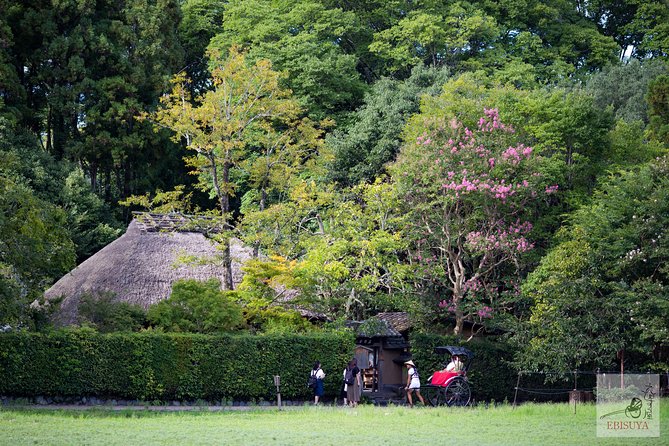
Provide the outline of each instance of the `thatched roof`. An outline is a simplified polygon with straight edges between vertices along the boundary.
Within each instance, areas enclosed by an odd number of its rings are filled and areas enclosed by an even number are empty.
[[[173,282],[179,279],[190,279],[205,280],[211,278],[223,279],[223,266],[219,263],[185,264],[180,258],[191,256],[201,258],[213,258],[222,254],[215,245],[200,232],[190,232],[186,229],[168,228],[158,231],[149,229],[146,224],[135,219],[130,224],[125,234],[102,249],[59,280],[44,295],[49,300],[65,296],[54,320],[57,324],[71,324],[76,322],[78,305],[81,296],[86,293],[92,294],[113,293],[117,301],[138,304],[146,309],[151,305],[169,297]],[[231,243],[233,278],[235,285],[241,282],[242,276],[241,266],[251,255],[251,249],[243,246],[239,240],[233,239]]]

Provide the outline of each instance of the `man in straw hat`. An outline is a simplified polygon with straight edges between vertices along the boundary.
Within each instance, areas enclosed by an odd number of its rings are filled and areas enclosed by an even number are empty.
[[[420,381],[418,372],[416,367],[412,360],[409,360],[404,363],[408,369],[407,384],[405,388],[407,392],[407,396],[408,402],[410,407],[413,407],[412,394],[415,391],[419,399],[424,406],[425,402],[420,392]]]

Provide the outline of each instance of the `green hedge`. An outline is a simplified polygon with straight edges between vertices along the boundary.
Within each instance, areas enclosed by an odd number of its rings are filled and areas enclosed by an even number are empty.
[[[334,333],[307,335],[244,336],[146,333],[101,334],[82,330],[51,333],[0,333],[0,395],[15,397],[78,397],[89,396],[135,400],[242,400],[275,399],[274,375],[281,375],[281,390],[283,399],[308,399],[312,391],[306,387],[306,380],[315,360],[320,360],[332,379],[325,379],[325,395],[337,395],[340,382],[335,371],[343,370],[354,349],[354,336],[348,333]]]
[[[461,339],[453,336],[443,336],[423,334],[414,334],[410,341],[411,345],[412,357],[425,379],[434,371],[442,369],[449,358],[445,356],[434,353],[434,346],[462,345],[474,353],[474,357],[468,373],[468,378],[472,388],[472,397],[478,401],[493,401],[513,400],[517,376],[517,371],[510,366],[509,362],[512,358],[512,349],[509,344],[499,339],[492,340],[484,338],[480,339],[476,338],[464,344]]]

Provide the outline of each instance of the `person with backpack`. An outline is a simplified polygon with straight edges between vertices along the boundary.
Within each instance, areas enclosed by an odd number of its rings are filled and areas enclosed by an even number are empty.
[[[343,400],[343,406],[347,406],[348,404],[348,396],[347,391],[346,376],[348,369],[348,364],[343,371],[342,376],[342,381],[340,391],[340,396]]]
[[[310,373],[309,384],[313,383],[314,403],[316,406],[319,402],[319,400],[324,394],[324,386],[323,379],[325,378],[325,374],[321,367],[321,363],[318,361],[316,361]]]
[[[346,389],[347,397],[349,403],[352,407],[356,407],[360,399],[362,386],[360,370],[357,365],[357,359],[353,358],[349,363],[344,373],[344,381]]]
[[[408,402],[410,407],[413,407],[412,393],[415,392],[422,404],[425,405],[425,402],[420,392],[420,381],[418,371],[413,361],[409,360],[404,363],[408,367],[407,384],[405,388],[407,392],[407,396]]]

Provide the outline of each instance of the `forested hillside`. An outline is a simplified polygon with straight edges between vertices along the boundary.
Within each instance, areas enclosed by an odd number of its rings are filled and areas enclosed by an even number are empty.
[[[252,246],[257,256],[247,264],[245,281],[234,292],[230,275],[221,283],[229,300],[222,308],[212,283],[187,285],[181,299],[214,319],[234,311],[236,325],[193,324],[213,331],[242,326],[257,331],[316,329],[295,313],[294,305],[333,320],[364,320],[382,311],[409,311],[416,328],[429,332],[462,334],[465,324],[481,331],[503,333],[520,347],[517,362],[532,369],[612,366],[621,351],[628,351],[647,370],[666,370],[669,363],[669,169],[669,5],[663,0],[482,0],[478,1],[338,0],[0,0],[0,325],[6,329],[47,329],[47,314],[33,303],[60,277],[123,233],[133,210],[186,213],[220,219],[221,263],[230,266],[230,236]],[[150,309],[148,315],[102,300],[85,311],[126,317],[136,322],[105,325],[100,314],[86,323],[94,327],[179,329],[173,304]],[[286,288],[300,292],[290,301],[283,297]]]

